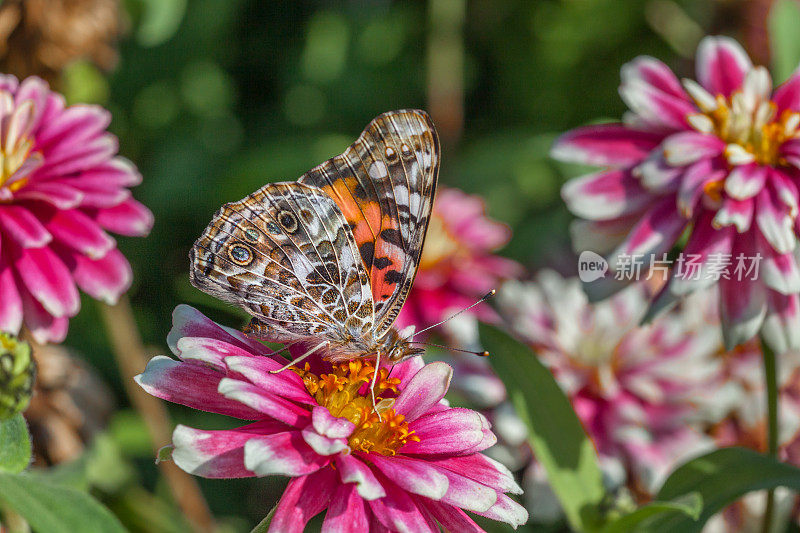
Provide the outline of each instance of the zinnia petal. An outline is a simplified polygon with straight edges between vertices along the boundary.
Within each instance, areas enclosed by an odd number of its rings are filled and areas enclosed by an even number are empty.
[[[722,36],[707,36],[700,42],[697,52],[697,79],[711,94],[721,94],[727,98],[736,90],[742,87],[746,73],[752,68],[752,63],[743,48],[735,40]]]
[[[646,156],[648,152],[656,147],[661,142],[661,136],[653,133],[632,129],[620,124],[608,124],[584,127],[576,129],[563,135],[556,140],[550,152],[551,157],[564,161],[599,166],[621,167],[637,163]]]

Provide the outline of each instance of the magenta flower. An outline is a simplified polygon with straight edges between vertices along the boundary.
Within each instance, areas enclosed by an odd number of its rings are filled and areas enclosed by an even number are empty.
[[[152,225],[152,214],[132,197],[128,188],[139,183],[142,177],[131,163],[117,156],[118,144],[116,138],[106,131],[111,119],[110,113],[97,106],[83,105],[66,106],[62,96],[51,91],[43,80],[33,77],[20,82],[13,76],[0,75],[0,296],[0,331],[17,333],[24,324],[38,342],[60,342],[66,335],[69,319],[79,311],[80,301],[76,286],[94,298],[113,303],[131,284],[131,268],[107,231],[130,236],[146,236]]]
[[[514,261],[492,254],[510,240],[511,233],[508,227],[487,217],[483,200],[453,188],[440,188],[437,193],[420,264],[411,292],[398,318],[398,327],[414,324],[419,328],[431,325],[444,319],[449,314],[469,306],[492,289],[497,289],[503,279],[517,277],[522,271],[521,266]],[[491,320],[494,316],[489,305],[475,307],[472,315],[484,320]]]
[[[367,361],[356,360],[334,365],[319,360],[272,375],[286,360],[270,355],[266,347],[238,332],[219,326],[189,306],[176,307],[168,344],[179,360],[161,356],[154,358],[136,381],[149,393],[169,401],[251,422],[234,430],[205,431],[178,425],[173,434],[173,459],[179,467],[192,474],[213,478],[283,475],[292,478],[275,511],[269,531],[302,531],[307,521],[327,508],[322,531],[439,531],[437,523],[451,531],[481,531],[464,510],[517,526],[527,521],[527,511],[504,494],[521,492],[507,468],[479,453],[496,442],[485,417],[471,410],[450,407],[443,401],[452,372],[443,362],[424,365],[418,357],[381,371],[375,392],[380,416],[374,412],[368,388],[374,367]]]
[[[681,458],[709,447],[710,441],[704,435],[695,404],[696,397],[715,385],[721,366],[715,355],[721,346],[719,332],[697,319],[696,311],[709,305],[696,300],[707,296],[699,292],[690,306],[691,316],[685,316],[680,308],[665,314],[648,326],[639,328],[639,323],[647,308],[648,294],[642,285],[630,287],[604,302],[590,306],[577,279],[564,279],[553,271],[542,271],[535,282],[508,282],[500,290],[497,300],[501,313],[515,332],[532,347],[566,393],[599,453],[604,468],[610,472],[623,471],[622,480],[639,492],[652,493]]]
[[[610,253],[612,267],[619,271],[620,261],[638,257],[646,266],[663,257],[689,227],[684,255],[694,268],[674,268],[660,299],[664,302],[719,282],[723,332],[728,348],[746,341],[760,331],[777,352],[800,347],[800,272],[795,255],[798,230],[798,181],[800,170],[800,71],[773,91],[771,77],[764,67],[754,67],[741,46],[727,37],[706,37],[698,47],[696,67],[698,82],[685,80],[681,83],[665,64],[651,57],[639,57],[622,67],[620,94],[630,109],[622,123],[588,126],[568,132],[555,143],[551,154],[558,159],[605,167],[603,171],[570,181],[561,192],[570,209],[582,219],[573,229],[577,248]],[[595,287],[601,297],[607,288]]]

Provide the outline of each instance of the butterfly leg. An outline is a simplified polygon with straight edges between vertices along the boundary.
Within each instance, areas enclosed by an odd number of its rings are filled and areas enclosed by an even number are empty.
[[[279,373],[291,367],[296,365],[308,357],[322,348],[328,346],[328,340],[319,344],[302,355],[296,358],[287,364],[283,367],[277,370],[270,371],[271,374]],[[374,398],[373,401],[374,404]]]
[[[376,386],[380,368],[380,349],[376,353],[375,371],[374,371],[370,387],[371,397],[373,406],[373,410],[378,416],[379,420],[383,421],[377,407],[375,392],[375,386]]]

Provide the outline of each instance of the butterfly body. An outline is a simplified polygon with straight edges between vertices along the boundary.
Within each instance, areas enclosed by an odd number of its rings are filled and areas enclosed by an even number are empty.
[[[432,123],[424,112],[412,110],[386,113],[374,119],[357,140],[345,152],[312,169],[295,182],[270,183],[240,201],[224,204],[191,250],[191,282],[201,290],[244,309],[254,317],[246,331],[256,336],[282,343],[324,343],[324,358],[335,361],[364,357],[384,357],[395,362],[423,352],[406,341],[409,334],[398,332],[393,324],[410,289],[420,259],[438,175],[439,145]]]

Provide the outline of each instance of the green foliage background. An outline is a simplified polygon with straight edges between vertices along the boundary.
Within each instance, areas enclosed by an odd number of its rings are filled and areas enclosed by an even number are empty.
[[[463,67],[436,73],[463,79],[464,126],[457,142],[446,143],[441,167],[441,182],[485,197],[490,214],[514,228],[514,239],[502,253],[535,268],[546,264],[571,273],[567,226],[570,218],[557,193],[566,176],[576,171],[547,160],[548,147],[557,133],[598,117],[619,117],[625,109],[616,92],[621,64],[643,53],[661,58],[683,76],[691,75],[691,60],[696,42],[706,33],[723,32],[758,44],[759,33],[744,35],[745,2],[578,0],[477,0],[464,3],[445,0],[398,2],[381,1],[125,0],[124,9],[128,22],[118,66],[108,77],[87,64],[76,64],[67,71],[64,86],[69,101],[96,101],[113,111],[112,131],[120,137],[122,154],[135,161],[145,180],[133,193],[155,213],[155,228],[148,239],[121,239],[121,248],[134,265],[135,281],[130,296],[146,343],[163,354],[172,309],[180,302],[192,304],[224,324],[239,325],[243,318],[189,286],[187,250],[221,204],[241,198],[267,182],[295,179],[310,167],[342,151],[374,116],[389,109],[426,107],[431,43],[442,37],[464,57]],[[120,409],[108,433],[91,452],[95,491],[134,531],[182,530],[164,485],[159,479],[144,428],[127,403],[95,302],[85,298],[82,313],[72,320],[67,344],[81,351],[117,391]],[[213,512],[233,530],[247,530],[267,513],[280,491],[281,480],[201,481]],[[176,421],[206,428],[223,428],[232,421],[171,406]],[[137,513],[142,507],[153,517],[145,521]],[[460,28],[453,37],[448,24]]]

